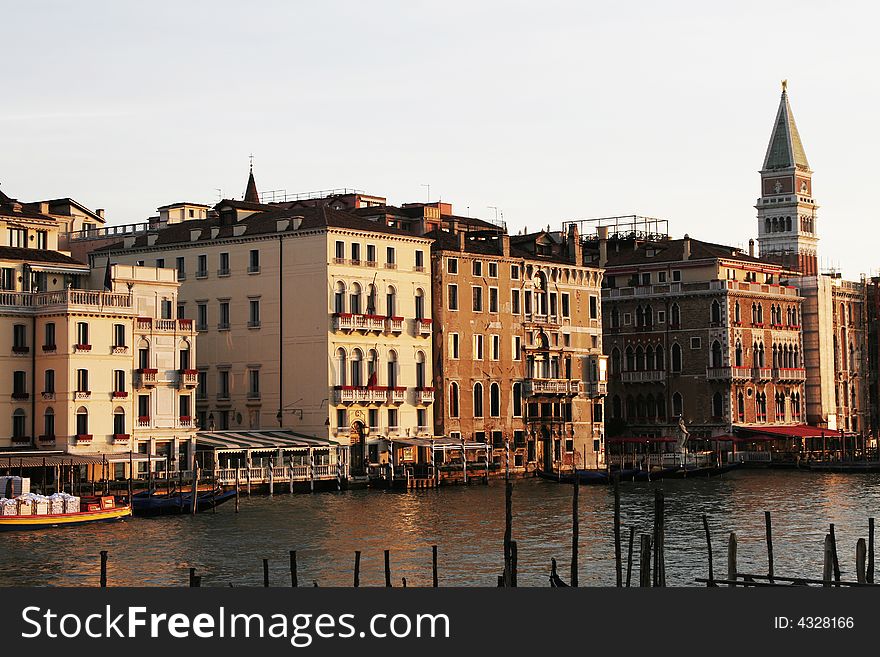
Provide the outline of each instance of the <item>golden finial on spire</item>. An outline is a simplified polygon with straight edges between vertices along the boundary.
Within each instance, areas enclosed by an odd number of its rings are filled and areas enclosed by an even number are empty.
[[[782,91],[784,94],[787,90],[787,79],[784,79],[781,81]]]

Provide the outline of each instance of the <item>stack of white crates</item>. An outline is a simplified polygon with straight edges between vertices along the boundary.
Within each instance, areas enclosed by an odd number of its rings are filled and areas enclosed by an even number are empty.
[[[26,477],[24,478],[17,476],[0,476],[0,496],[13,498],[30,493],[30,478]],[[7,488],[10,480],[12,484],[12,495],[9,497]]]

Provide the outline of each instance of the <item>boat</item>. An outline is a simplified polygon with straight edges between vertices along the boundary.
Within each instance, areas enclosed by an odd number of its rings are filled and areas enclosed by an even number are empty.
[[[0,517],[0,531],[41,529],[49,527],[75,525],[92,522],[110,521],[123,519],[132,515],[131,505],[118,503],[112,495],[98,498],[78,498],[67,495],[59,510],[57,503],[53,505],[59,498],[36,496],[28,494],[12,500],[3,500],[6,506],[13,507],[9,502],[15,502],[16,514],[5,511]],[[65,500],[76,500],[76,504],[71,504]]]
[[[538,469],[536,472],[537,476],[545,479],[562,483],[573,483],[576,478],[579,484],[608,484],[612,482],[615,475],[619,475],[621,481],[625,481],[631,479],[637,475],[640,471],[634,469],[614,470],[610,472],[606,470],[602,470],[578,469],[573,472],[556,473],[548,472]]]
[[[132,506],[134,514],[138,516],[151,516],[177,514],[192,514],[192,492],[166,494],[153,491],[146,491],[132,495]],[[224,491],[219,489],[213,491],[199,492],[197,497],[196,512],[201,512],[212,510],[221,504],[235,497],[235,490]]]

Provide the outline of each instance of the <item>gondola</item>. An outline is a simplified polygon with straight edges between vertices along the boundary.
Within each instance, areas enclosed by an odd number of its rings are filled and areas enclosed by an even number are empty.
[[[177,493],[169,495],[146,491],[132,496],[132,509],[135,516],[151,516],[181,514],[192,514],[192,492]],[[203,512],[211,510],[223,503],[235,497],[235,490],[224,491],[219,489],[215,491],[199,492],[197,499],[196,512]]]
[[[551,558],[551,572],[549,578],[551,588],[563,588],[571,586],[565,583],[559,576],[557,572],[557,563],[555,558]]]
[[[562,483],[573,483],[576,477],[579,484],[608,484],[612,482],[614,476],[619,474],[621,481],[629,480],[638,475],[639,471],[634,469],[615,470],[610,472],[603,470],[598,470],[578,469],[573,472],[557,473],[548,472],[538,469],[536,472],[537,476],[541,478]]]

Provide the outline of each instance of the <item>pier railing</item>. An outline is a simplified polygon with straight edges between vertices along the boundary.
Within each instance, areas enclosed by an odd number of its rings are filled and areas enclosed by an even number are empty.
[[[272,481],[276,483],[295,481],[302,481],[336,479],[337,473],[337,464],[329,464],[303,465],[264,467],[238,468],[238,481],[240,485],[249,482],[256,485],[270,482],[270,469]],[[213,478],[221,485],[234,485],[236,481],[236,468],[221,468],[213,471]],[[343,470],[343,476],[347,476],[347,472]]]

